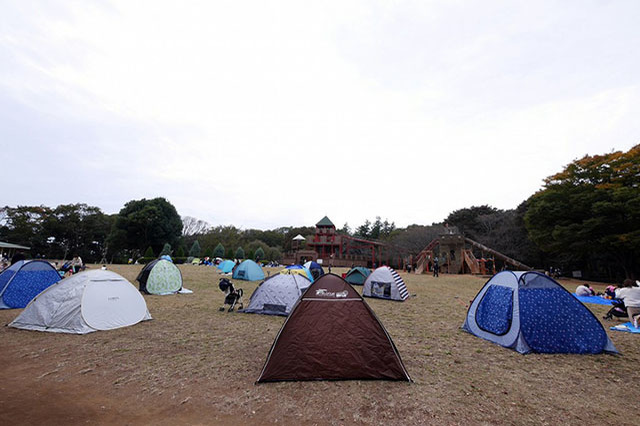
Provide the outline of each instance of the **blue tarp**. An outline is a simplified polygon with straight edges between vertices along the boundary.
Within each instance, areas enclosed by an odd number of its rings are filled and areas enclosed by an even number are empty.
[[[631,322],[627,322],[616,326],[610,327],[611,330],[615,331],[630,332],[628,333],[640,334],[640,328],[634,328]]]
[[[607,305],[611,305],[614,301],[610,299],[606,299],[600,296],[579,296],[575,293],[572,293],[573,296],[583,303],[596,304]]]

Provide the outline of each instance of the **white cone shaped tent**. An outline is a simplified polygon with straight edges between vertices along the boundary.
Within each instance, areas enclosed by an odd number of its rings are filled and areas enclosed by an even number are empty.
[[[84,334],[100,330],[109,330],[133,325],[143,320],[151,319],[144,299],[137,289],[123,277],[111,271],[91,270],[74,275],[51,286],[34,298],[24,310],[9,326],[22,329],[65,333]]]

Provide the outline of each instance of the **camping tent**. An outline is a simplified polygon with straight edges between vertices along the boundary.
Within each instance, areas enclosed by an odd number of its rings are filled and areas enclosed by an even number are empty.
[[[367,303],[345,280],[335,274],[326,274],[313,283],[302,296],[281,328],[272,346],[258,381],[263,382],[294,380],[316,380],[379,379],[409,381],[411,380],[390,337]]]
[[[320,276],[324,275],[324,271],[321,265],[313,261],[307,261],[303,266],[308,269],[311,273],[314,279],[318,279]]]
[[[344,279],[352,285],[363,285],[367,277],[371,274],[371,270],[365,267],[354,267],[349,270]]]
[[[301,295],[312,283],[306,277],[295,274],[288,275],[284,274],[277,274],[263,281],[255,290],[251,296],[248,307],[241,312],[250,313],[255,313],[273,315],[280,315],[287,316]]]
[[[201,259],[199,258],[193,258],[191,262],[192,265],[199,265],[201,263]]]
[[[51,286],[34,298],[24,310],[9,326],[22,329],[65,333],[84,334],[100,330],[108,330],[133,325],[143,320],[151,319],[144,299],[137,289],[123,277],[111,271],[103,270],[90,270],[73,275]]]
[[[233,270],[232,278],[235,279],[250,281],[254,281],[263,280],[265,277],[264,273],[262,269],[257,263],[252,260],[248,259],[244,261]]]
[[[222,273],[231,273],[235,265],[235,262],[231,260],[225,260],[221,262],[220,262],[217,267]]]
[[[470,305],[463,329],[477,336],[521,353],[537,352],[542,353],[583,353],[617,352],[598,319],[580,302],[553,279],[537,272],[521,272],[503,271],[493,276],[483,287]]]
[[[387,266],[383,266],[374,270],[367,278],[364,283],[363,292],[363,296],[400,301],[404,301],[410,296],[403,280],[395,270]]]
[[[282,269],[279,273],[284,274],[297,274],[303,276],[307,278],[312,282],[314,281],[314,277],[310,270],[303,266],[299,265],[289,265]]]
[[[0,273],[0,309],[24,308],[32,299],[42,291],[56,282],[60,281],[61,277],[54,267],[45,261],[39,260],[28,261],[22,260],[15,263]]]
[[[140,291],[149,294],[156,294],[163,295],[177,293],[182,287],[182,276],[178,267],[168,260],[160,259],[156,259],[146,265],[140,272],[136,279],[139,283],[139,287]]]

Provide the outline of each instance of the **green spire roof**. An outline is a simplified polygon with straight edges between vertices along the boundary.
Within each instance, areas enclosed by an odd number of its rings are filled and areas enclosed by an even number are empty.
[[[327,216],[325,216],[315,225],[318,226],[331,226],[335,227],[335,226],[330,220]]]

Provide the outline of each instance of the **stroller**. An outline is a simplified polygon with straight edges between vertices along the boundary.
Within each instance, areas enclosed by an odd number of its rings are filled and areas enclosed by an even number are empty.
[[[243,302],[242,298],[243,294],[243,289],[235,289],[234,285],[229,280],[225,278],[221,278],[219,284],[219,289],[226,294],[225,299],[223,306],[219,308],[220,311],[224,311],[227,304],[229,306],[228,313],[234,311],[236,304],[241,305],[239,309],[243,309]]]
[[[602,319],[610,320],[614,317],[619,318],[628,318],[628,314],[624,301],[620,300],[613,300],[612,307]]]

